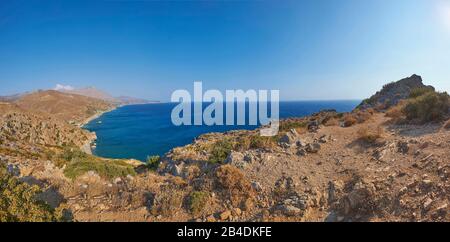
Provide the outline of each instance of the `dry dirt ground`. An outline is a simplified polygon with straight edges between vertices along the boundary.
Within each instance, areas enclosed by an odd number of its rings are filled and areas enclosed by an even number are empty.
[[[197,159],[185,160],[182,167],[179,161],[173,161],[170,154],[164,158],[163,166],[157,173],[143,169],[138,175],[109,180],[101,178],[91,171],[73,181],[65,177],[62,168],[55,167],[52,162],[38,159],[21,159],[2,154],[0,159],[10,163],[24,181],[40,185],[46,191],[41,197],[54,206],[65,205],[76,221],[315,221],[450,221],[449,208],[450,184],[449,180],[450,166],[450,131],[441,124],[432,124],[421,126],[403,125],[392,125],[383,113],[375,113],[368,121],[348,127],[320,125],[318,131],[295,134],[295,142],[288,145],[279,144],[267,149],[250,149],[239,152],[232,152],[225,164],[208,164],[204,160],[206,153],[200,150],[192,151],[191,146],[178,148],[177,153],[184,153]],[[218,140],[233,137],[241,132],[232,132],[228,134],[213,134],[214,139],[198,139],[194,145],[203,145]],[[202,192],[206,198],[199,203],[199,211],[193,212],[192,197],[193,192]],[[373,139],[364,139],[362,130],[374,132],[378,135]],[[175,169],[163,169],[176,164]]]

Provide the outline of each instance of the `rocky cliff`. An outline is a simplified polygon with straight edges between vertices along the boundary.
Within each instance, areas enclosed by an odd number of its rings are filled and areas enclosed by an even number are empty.
[[[421,77],[415,74],[410,77],[402,79],[401,80],[384,85],[382,89],[369,98],[364,100],[357,108],[358,109],[376,108],[377,109],[384,110],[396,105],[401,100],[408,98],[410,95],[412,90],[420,88],[424,88],[429,89],[434,91],[434,87],[424,85]]]

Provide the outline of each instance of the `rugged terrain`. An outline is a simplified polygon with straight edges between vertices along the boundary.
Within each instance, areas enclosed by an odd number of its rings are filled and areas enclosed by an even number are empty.
[[[343,114],[329,109],[308,117],[282,120],[278,137],[259,137],[258,130],[206,134],[199,137],[191,144],[173,149],[163,157],[150,157],[146,165],[130,160],[111,160],[86,154],[80,151],[90,134],[69,122],[74,119],[69,115],[48,115],[50,109],[40,108],[38,114],[29,110],[30,105],[20,105],[23,101],[0,104],[0,160],[6,165],[5,169],[22,182],[37,185],[41,190],[37,198],[59,211],[64,210],[64,220],[91,221],[353,221],[449,221],[450,175],[450,102],[446,94],[435,93],[434,88],[425,86],[419,76],[415,76],[387,85],[382,90],[360,105],[355,111]],[[429,110],[433,115],[424,115],[422,109]],[[81,106],[91,106],[88,102]]]

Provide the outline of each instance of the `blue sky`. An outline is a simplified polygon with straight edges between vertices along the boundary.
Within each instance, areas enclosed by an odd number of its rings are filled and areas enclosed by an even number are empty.
[[[239,1],[33,1],[11,1],[1,0],[0,5],[0,96],[29,90],[53,88],[57,83],[76,87],[95,86],[116,95],[128,95],[156,100],[168,101],[173,90],[180,89],[193,90],[193,81],[202,81],[205,89],[279,89],[281,100],[333,99],[359,99],[369,96],[387,82],[397,80],[415,73],[423,76],[425,82],[445,91],[450,91],[450,0],[377,0]]]

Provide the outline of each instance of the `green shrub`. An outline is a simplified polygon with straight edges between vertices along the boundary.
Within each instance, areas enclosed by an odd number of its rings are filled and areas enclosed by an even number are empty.
[[[75,159],[70,162],[67,166],[64,171],[65,176],[69,178],[73,179],[84,174],[89,171],[94,171],[100,176],[104,178],[111,179],[119,177],[123,177],[129,175],[135,176],[136,174],[134,167],[122,161],[118,160],[103,160],[91,158],[86,160]]]
[[[86,159],[88,156],[89,155],[77,148],[69,147],[64,147],[63,151],[59,156],[59,158],[64,160],[65,161],[69,162],[73,160],[74,159]]]
[[[434,90],[428,87],[424,87],[420,88],[416,88],[412,90],[411,91],[409,97],[410,98],[416,98],[425,94],[429,92],[433,92]]]
[[[191,212],[195,215],[197,215],[201,213],[206,205],[209,199],[209,194],[208,192],[200,191],[195,191],[191,193],[189,201],[189,208]]]
[[[59,221],[53,209],[51,209],[49,205],[41,201],[36,200],[36,197],[41,191],[37,185],[31,186],[18,180],[17,178],[13,177],[8,173],[4,164],[0,164],[0,222],[40,222]]]
[[[443,119],[448,115],[448,111],[450,107],[449,99],[449,95],[447,93],[431,92],[426,92],[425,94],[409,100],[405,107],[403,108],[403,112],[405,113],[407,120],[411,121],[416,120],[422,123],[433,121],[439,121]]]
[[[217,141],[212,147],[209,157],[209,162],[214,164],[219,163],[219,164],[223,163],[228,156],[231,152],[233,148],[233,144],[228,140],[220,140],[222,141]]]
[[[306,128],[308,123],[307,121],[283,121],[279,123],[281,124],[280,125],[279,130],[281,132],[286,132],[292,129],[302,128]]]
[[[146,162],[146,167],[151,170],[157,170],[159,166],[160,162],[160,156],[148,156]]]

